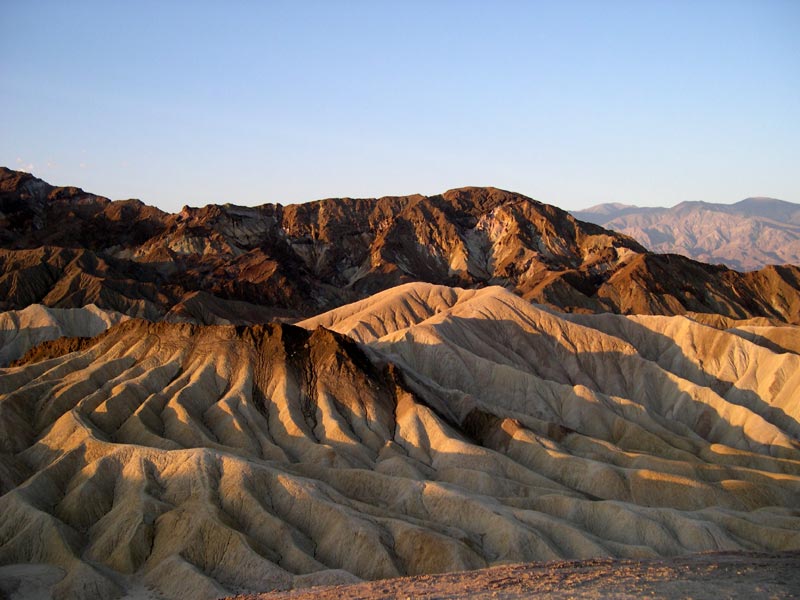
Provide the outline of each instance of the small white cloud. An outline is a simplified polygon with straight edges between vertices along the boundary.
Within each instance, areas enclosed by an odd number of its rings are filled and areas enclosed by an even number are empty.
[[[30,173],[34,172],[35,166],[33,163],[26,163],[22,158],[18,157],[16,159],[16,169],[22,171]]]

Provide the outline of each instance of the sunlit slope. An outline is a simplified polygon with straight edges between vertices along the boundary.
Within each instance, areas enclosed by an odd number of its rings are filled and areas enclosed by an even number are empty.
[[[716,549],[800,549],[800,451],[798,447],[798,357],[683,318],[631,318],[608,315],[568,317],[538,308],[499,288],[471,291],[412,283],[303,323],[308,329],[290,326],[218,327],[129,321],[111,328],[88,349],[0,372],[0,469],[4,494],[0,499],[0,564],[49,562],[67,573],[52,589],[56,597],[106,598],[145,586],[170,598],[209,598],[245,590],[281,589],[310,583],[475,568],[496,563],[569,557],[674,555]],[[320,325],[354,336],[359,344]]]
[[[800,333],[800,328],[789,326],[750,326],[745,322],[733,322],[737,327],[721,329],[701,324],[687,317],[596,315],[566,315],[529,304],[503,289],[463,290],[423,284],[409,284],[301,323],[308,327],[321,325],[349,335],[446,388],[461,390],[492,405],[520,402],[530,405],[530,398],[556,386],[570,386],[560,404],[572,402],[571,396],[594,394],[630,401],[644,408],[646,417],[657,415],[686,425],[704,438],[737,447],[781,454],[780,446],[796,452],[800,433],[800,359],[788,342]],[[614,401],[600,398],[596,401],[620,413]],[[700,419],[705,423],[706,433],[697,430]],[[538,411],[547,402],[533,402]]]
[[[93,304],[80,308],[66,309],[51,308],[41,305],[35,304],[27,307],[23,310],[0,312],[0,366],[6,366],[10,362],[23,356],[27,350],[43,342],[61,337],[90,337],[100,334],[110,326],[128,318],[127,316],[111,311],[99,309]]]

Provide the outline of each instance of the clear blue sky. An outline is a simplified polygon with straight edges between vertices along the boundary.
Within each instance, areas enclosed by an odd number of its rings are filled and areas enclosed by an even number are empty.
[[[570,209],[611,201],[648,205],[671,205],[684,200],[733,202],[751,195],[768,195],[800,203],[800,0],[743,1],[503,2],[410,1],[318,2],[104,2],[3,0],[0,27],[0,165],[27,170],[57,185],[74,185],[113,198],[136,197],[174,212],[184,204],[297,202],[326,197],[434,193],[466,185],[495,185]]]

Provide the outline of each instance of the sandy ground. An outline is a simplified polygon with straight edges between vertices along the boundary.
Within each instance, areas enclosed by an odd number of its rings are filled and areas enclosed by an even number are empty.
[[[800,552],[776,554],[717,553],[695,555],[673,559],[633,560],[598,559],[585,561],[534,563],[498,567],[478,571],[385,580],[346,586],[319,587],[289,592],[236,596],[236,600],[337,600],[428,599],[432,600],[541,598],[551,600],[610,598],[617,599],[645,598],[722,600],[728,598],[773,599],[800,598]]]

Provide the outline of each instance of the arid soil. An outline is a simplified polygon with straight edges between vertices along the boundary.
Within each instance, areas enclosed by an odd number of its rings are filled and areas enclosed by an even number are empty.
[[[580,599],[611,598],[623,599],[642,598],[682,599],[687,598],[717,600],[728,598],[800,598],[800,552],[777,554],[717,553],[695,555],[672,559],[644,560],[623,560],[601,559],[581,561],[560,561],[511,565],[469,572],[401,578],[343,586],[326,586],[288,592],[237,596],[235,600],[342,600],[436,599],[441,600],[517,599],[534,598],[558,600],[570,598]]]

